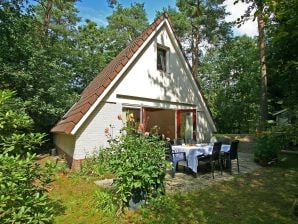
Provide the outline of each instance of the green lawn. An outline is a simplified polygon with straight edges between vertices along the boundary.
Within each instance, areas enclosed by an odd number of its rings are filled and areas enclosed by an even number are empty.
[[[294,199],[298,197],[298,155],[291,155],[287,161],[277,166],[261,168],[253,173],[239,176],[232,181],[222,182],[206,189],[188,193],[180,193],[168,195],[161,200],[156,201],[138,212],[128,211],[124,214],[119,216],[102,212],[95,207],[94,192],[101,189],[92,182],[77,178],[60,177],[53,184],[50,195],[57,203],[57,214],[55,219],[55,223],[168,223],[170,224],[177,223],[272,223],[284,224],[298,223],[298,218],[292,214],[290,212]]]

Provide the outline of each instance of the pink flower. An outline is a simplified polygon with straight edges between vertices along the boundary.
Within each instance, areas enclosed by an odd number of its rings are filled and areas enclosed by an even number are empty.
[[[122,120],[122,117],[120,113],[117,117],[119,119],[117,120]]]
[[[144,129],[144,124],[142,123],[140,123],[138,127],[138,129],[143,131]]]
[[[105,128],[104,131],[104,132],[106,135],[109,134],[109,128]]]

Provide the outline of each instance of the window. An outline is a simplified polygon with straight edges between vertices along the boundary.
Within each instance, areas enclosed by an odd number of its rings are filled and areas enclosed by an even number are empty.
[[[140,123],[140,109],[136,108],[131,108],[125,107],[124,109],[123,107],[123,112],[126,119],[126,122],[131,122]]]
[[[167,64],[166,56],[167,54],[167,50],[163,48],[158,47],[157,50],[157,68],[158,70],[166,72],[167,68],[166,70]]]

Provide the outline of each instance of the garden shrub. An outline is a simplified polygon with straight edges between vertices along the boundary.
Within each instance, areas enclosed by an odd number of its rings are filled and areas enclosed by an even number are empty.
[[[32,125],[32,121],[22,108],[18,108],[18,105],[14,104],[14,93],[7,90],[4,91],[0,90],[0,223],[49,223],[53,220],[54,208],[46,193],[46,185],[51,179],[51,175],[46,167],[42,170],[35,160],[36,156],[30,153],[43,143],[44,134],[36,133],[30,133],[30,128]]]
[[[116,194],[119,204],[119,208],[121,209],[129,204],[129,199],[136,203],[140,201],[150,199],[164,193],[164,187],[165,171],[167,163],[165,159],[164,142],[160,140],[158,136],[153,136],[147,137],[141,134],[138,134],[133,131],[128,131],[126,135],[119,141],[111,141],[110,152],[112,155],[110,158],[110,165],[115,173],[116,177],[113,184],[116,188]]]
[[[79,169],[74,172],[70,173],[72,177],[77,177],[77,176],[86,178],[95,177],[100,179],[105,178],[110,178],[114,176],[110,168],[109,163],[110,158],[111,154],[109,150],[105,149],[100,149],[97,155],[92,156],[88,157],[82,161],[82,163]]]
[[[264,132],[258,136],[257,135],[256,144],[256,148],[254,153],[254,157],[256,161],[263,165],[265,165],[270,161],[278,158],[278,155],[281,149],[286,146],[287,140],[287,136],[285,132],[281,131],[277,128],[275,128],[270,131],[266,132]]]
[[[296,120],[296,122],[292,124],[286,124],[280,125],[278,126],[279,132],[285,133],[283,137],[286,144],[286,149],[294,149],[295,145],[297,150],[298,148],[298,120]],[[297,116],[298,118],[298,115]]]
[[[264,133],[257,137],[256,144],[256,148],[254,154],[255,161],[259,162],[261,164],[265,165],[265,164],[273,159],[277,158],[279,150],[280,150],[278,145],[276,144],[275,140],[276,140],[272,135],[267,133]]]
[[[0,223],[50,223],[53,218],[54,209],[46,193],[46,185],[49,178],[44,178],[43,173],[39,166],[34,161],[35,156],[33,155],[27,154],[26,158],[22,158],[19,156],[10,155],[6,153],[0,155]]]
[[[157,135],[146,136],[142,133],[143,129],[141,124],[137,125],[133,119],[133,115],[129,115],[125,128],[121,132],[121,136],[113,136],[107,127],[104,131],[108,138],[109,148],[99,150],[99,154],[97,156],[86,158],[80,169],[73,174],[74,176],[78,175],[88,177],[114,177],[112,189],[113,194],[104,192],[97,192],[95,196],[96,200],[108,200],[108,204],[103,201],[98,201],[97,207],[107,211],[109,206],[113,206],[113,201],[117,201],[119,212],[125,207],[130,205],[129,201],[135,204],[141,201],[147,201],[164,193],[164,185],[165,173],[168,163],[165,159],[165,142]],[[122,120],[120,114],[117,119]],[[110,195],[114,197],[112,201]]]
[[[56,174],[61,173],[66,174],[68,171],[68,165],[66,160],[61,160],[55,159],[57,160],[47,160],[44,164],[43,166],[45,171],[45,175],[48,174],[49,174],[49,177],[52,177],[53,174]]]
[[[39,148],[44,142],[44,137],[47,136],[43,133],[32,133],[30,132],[33,125],[33,121],[25,112],[24,108],[20,108],[18,104],[19,100],[14,97],[15,93],[11,91],[7,90],[0,90],[0,153],[6,152],[7,153],[17,155],[26,155],[27,152],[33,152]]]

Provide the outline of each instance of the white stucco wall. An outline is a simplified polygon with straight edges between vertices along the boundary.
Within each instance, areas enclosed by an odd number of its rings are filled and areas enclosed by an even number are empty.
[[[196,95],[198,91],[189,74],[185,70],[184,63],[178,55],[165,26],[161,31],[153,40],[138,59],[133,66],[125,76],[118,84],[109,98],[108,101],[123,103],[140,104],[151,106],[166,108],[171,108],[175,109],[179,108],[188,110],[189,106],[173,104],[169,102],[181,102],[196,105],[197,109],[201,109],[201,105]],[[157,70],[157,48],[158,44],[168,48],[168,71],[165,73]],[[152,102],[142,101],[142,99],[118,98],[117,94],[128,96],[137,96],[141,98],[158,100],[156,102]],[[160,100],[164,101],[166,102],[160,102]]]
[[[75,144],[75,137],[72,135],[68,135],[60,133],[55,133],[54,136],[54,142],[55,146],[56,146],[61,149],[70,156],[72,157],[74,152]]]
[[[110,132],[114,137],[120,134],[119,131],[123,126],[121,121],[117,119],[117,116],[122,114],[122,105],[113,103],[102,103],[99,107],[95,109],[91,115],[81,127],[78,131],[76,135],[76,141],[74,155],[74,159],[83,159],[87,156],[90,156],[97,152],[102,148],[108,146],[107,141],[108,139],[105,133],[105,128],[109,128]]]
[[[194,82],[191,75],[186,69],[184,59],[176,53],[178,50],[165,25],[144,50],[135,63],[119,82],[117,83],[108,99],[110,101],[124,104],[139,105],[146,107],[150,107],[176,109],[196,109],[199,111],[204,114],[197,118],[198,136],[201,141],[208,139],[209,135],[214,131],[206,116],[207,110],[202,104],[197,86]],[[168,50],[168,69],[166,73],[157,70],[157,49],[158,45],[165,46]],[[128,96],[136,96],[139,98],[132,98]],[[151,101],[147,99],[152,99]]]
[[[197,114],[197,135],[196,133],[197,141],[200,142],[205,142],[203,143],[209,142],[210,138],[212,134],[212,129],[210,125],[207,120],[205,113],[202,111],[198,111]]]
[[[212,129],[204,113],[206,113],[199,96],[198,89],[194,82],[190,73],[186,71],[185,63],[181,57],[176,53],[177,49],[165,26],[153,39],[129,68],[117,82],[104,99],[91,114],[75,134],[76,141],[74,147],[74,151],[73,155],[74,159],[83,159],[87,156],[95,153],[102,147],[107,147],[107,138],[104,132],[105,128],[113,126],[114,136],[118,134],[123,125],[117,118],[118,114],[122,114],[122,106],[126,105],[174,109],[196,109],[202,111],[202,115],[197,117],[198,139],[204,139],[211,134]],[[168,71],[165,73],[157,70],[156,62],[157,60],[157,48],[158,44],[168,48]]]

